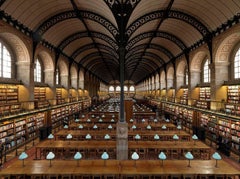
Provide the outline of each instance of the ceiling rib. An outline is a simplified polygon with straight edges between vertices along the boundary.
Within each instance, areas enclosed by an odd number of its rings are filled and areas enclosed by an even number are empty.
[[[161,17],[160,20],[156,29],[154,33],[155,34],[157,34],[156,33],[163,22],[168,16],[170,10],[174,2],[174,0],[170,0],[169,4],[168,5],[163,14],[163,15],[162,19]],[[150,37],[150,39],[148,43],[148,44],[144,50],[142,54],[142,57],[146,52],[146,51],[149,47],[153,39],[156,35],[153,35],[155,36]],[[135,71],[138,67],[138,63],[139,64],[138,62],[134,69],[134,71],[130,74],[129,79],[131,80],[133,75]]]
[[[88,34],[92,40],[95,47],[95,49],[96,47],[100,55],[101,56],[104,63],[106,67],[111,75],[113,80],[117,79],[116,78],[113,74],[105,60],[102,54],[102,53],[98,47],[96,43],[94,38],[92,37],[91,32],[88,27],[86,23],[79,12],[79,11],[76,4],[75,4],[74,0],[70,0],[74,10],[76,12],[77,16],[78,17],[81,22],[82,20],[82,22],[87,30],[89,34]]]

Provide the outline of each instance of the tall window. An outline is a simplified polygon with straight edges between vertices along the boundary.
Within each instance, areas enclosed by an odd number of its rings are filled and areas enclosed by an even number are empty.
[[[39,61],[39,59],[37,59],[35,63],[34,76],[34,81],[37,82],[41,82],[41,77],[42,73],[41,72],[42,70],[41,65]]]
[[[129,91],[134,92],[135,90],[134,86],[130,86]]]
[[[210,72],[209,63],[210,63],[209,59],[207,59],[204,64],[203,67],[203,82],[205,83],[209,83],[210,81]]]
[[[9,52],[5,46],[0,42],[0,77],[9,78],[11,78],[12,64],[12,60]]]
[[[239,48],[235,56],[234,61],[234,79],[240,79],[240,48]]]
[[[121,90],[120,86],[117,86],[116,89],[117,92],[121,91]]]
[[[188,85],[188,67],[185,68],[184,80],[184,84],[187,85]]]
[[[109,92],[114,92],[114,87],[112,86],[109,87]]]
[[[60,83],[60,78],[59,69],[57,67],[56,74],[56,84],[59,85]]]

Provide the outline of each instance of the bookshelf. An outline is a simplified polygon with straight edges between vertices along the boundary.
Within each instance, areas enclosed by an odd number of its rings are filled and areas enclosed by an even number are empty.
[[[62,106],[64,107],[59,107],[51,110],[50,112],[50,116],[49,118],[51,119],[50,124],[51,125],[53,130],[56,132],[57,131],[62,127],[63,123],[63,119],[68,118],[69,114],[69,106]]]
[[[188,103],[188,89],[183,89],[183,94],[180,98],[180,104],[184,104],[187,105]]]
[[[18,95],[19,94],[18,90],[18,86],[16,85],[5,84],[1,84],[0,87],[0,115],[7,115],[7,114],[19,112],[21,110],[21,106],[19,102]]]
[[[25,141],[28,141],[38,137],[38,129],[44,125],[45,116],[45,112],[40,112],[40,113],[36,113],[24,116],[19,118],[15,117],[13,119],[5,121],[0,124],[0,138],[1,142],[5,145],[6,149],[7,152],[13,149],[14,148],[19,146],[25,143]]]
[[[46,99],[46,87],[34,87],[34,94],[35,104],[35,108],[44,108],[49,106],[49,102]]]
[[[227,145],[229,146],[231,151],[238,155],[240,154],[240,121],[238,120],[233,120],[225,118],[220,117],[215,115],[205,114],[201,114],[201,126],[205,128],[206,136],[206,138],[220,146],[224,146]],[[224,150],[225,153],[227,149],[222,149],[220,150]],[[219,139],[220,138],[223,140],[219,141]],[[230,145],[227,143],[230,142]]]
[[[227,102],[229,103],[238,104],[240,101],[240,86],[236,85],[232,85],[234,86],[228,86],[227,89]]]
[[[60,88],[56,88],[56,97],[57,105],[59,105],[65,103],[65,99],[63,98],[62,91],[64,89]]]
[[[203,109],[210,109],[210,93],[211,95],[210,87],[200,87],[199,95],[199,99],[196,103],[196,107]]]
[[[36,138],[38,135],[39,128],[43,127],[45,123],[45,113],[43,112],[41,113],[39,113],[32,115],[26,117],[26,129],[27,135],[26,135],[28,140],[30,140]]]
[[[1,142],[5,145],[5,150],[7,151],[11,149],[12,149],[12,145],[15,137],[14,132],[14,121],[7,121],[5,122],[0,125],[0,138]]]
[[[240,115],[240,104],[239,106],[240,100],[240,86],[238,85],[230,85],[232,86],[227,86],[227,103],[225,105],[225,112],[232,115]]]

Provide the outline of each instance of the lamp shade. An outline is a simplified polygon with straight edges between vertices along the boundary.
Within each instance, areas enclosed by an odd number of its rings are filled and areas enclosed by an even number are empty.
[[[154,136],[154,140],[159,140],[160,138],[158,134],[155,134]]]
[[[22,152],[19,156],[18,160],[19,158],[19,160],[23,160],[28,158],[28,154],[26,152]]]
[[[72,139],[72,135],[70,134],[69,134],[65,137],[68,139]]]
[[[218,152],[214,152],[212,156],[213,159],[217,160],[221,160],[222,158]]]
[[[148,124],[146,128],[149,130],[151,129],[151,126],[149,125]]]
[[[52,133],[48,135],[48,139],[53,139],[54,137],[54,135]]]
[[[83,125],[81,123],[78,128],[81,129],[83,129]]]
[[[156,119],[154,119],[154,122],[157,123],[159,121]]]
[[[109,124],[108,129],[112,129],[113,128],[111,124],[110,126]]]
[[[145,122],[145,119],[142,119],[142,122]]]
[[[131,124],[133,121],[133,119],[130,119]]]
[[[109,159],[109,154],[107,152],[103,152],[102,156],[101,154],[101,159],[105,160]]]
[[[178,140],[179,138],[180,137],[176,134],[174,134],[173,137],[174,140]]]
[[[80,152],[76,152],[74,156],[75,161],[76,160],[78,160],[82,159],[82,154]]]
[[[166,130],[164,129],[167,129],[166,125],[164,125],[163,124],[162,129]]]
[[[194,159],[193,154],[192,156],[191,152],[187,152],[185,155],[185,158],[189,160],[190,160]]]
[[[164,120],[167,122],[170,122],[170,120],[168,119]]]
[[[132,129],[136,129],[136,125],[134,125],[133,124]]]
[[[91,118],[90,120],[88,117],[87,122],[91,122]]]
[[[183,129],[182,128],[181,125],[178,125],[177,128],[179,130]]]
[[[113,119],[111,119],[111,122],[115,122],[115,120]]]
[[[55,158],[55,154],[53,152],[49,152],[47,156],[46,157],[47,160],[51,160]]]
[[[139,159],[139,155],[136,153],[138,152],[134,152],[131,156],[132,159],[134,160],[138,160]]]
[[[110,139],[110,135],[108,134],[107,133],[104,137],[105,141],[106,140]]]
[[[64,129],[68,129],[68,125],[64,125]]]
[[[93,129],[97,129],[99,127],[95,124],[93,127]]]
[[[160,152],[160,155],[159,153],[158,158],[162,160],[166,160],[167,157],[166,156],[164,152]]]
[[[103,122],[102,117],[101,119],[100,117],[99,122]]]
[[[192,137],[193,140],[197,140],[198,139],[197,135],[194,134]]]
[[[77,117],[75,120],[75,122],[79,122],[80,121]]]
[[[88,134],[84,137],[87,139],[91,139],[91,135],[89,134]]]
[[[135,139],[139,140],[140,138],[141,140],[141,136],[138,134],[136,134],[135,137]]]

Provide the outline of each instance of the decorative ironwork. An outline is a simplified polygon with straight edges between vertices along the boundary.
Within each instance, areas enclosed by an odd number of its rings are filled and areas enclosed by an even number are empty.
[[[194,17],[189,15],[190,14],[188,14],[178,11],[171,10],[168,15],[169,18],[174,18],[182,20],[191,25],[199,31],[202,35],[203,36],[207,36],[205,35],[210,34],[210,32],[206,26]]]
[[[46,31],[56,24],[65,20],[73,18],[77,18],[77,15],[75,11],[66,11],[61,13],[60,13],[52,17],[47,20],[42,24],[41,24],[37,30],[37,31],[39,35],[43,35]],[[80,14],[82,18],[86,18],[94,21],[97,22],[102,25],[114,36],[116,36],[118,32],[117,28],[109,21],[105,18],[99,15],[92,12],[86,11],[79,11],[79,15]]]
[[[98,57],[102,59],[105,59],[103,58],[108,59],[112,59],[110,60],[115,62],[116,65],[118,65],[118,62],[115,61],[113,59],[111,54],[105,52],[101,52],[101,54],[98,53],[100,52],[94,52],[96,53],[92,53],[87,55],[79,61],[79,63],[84,64],[86,60],[87,61],[91,59],[91,58]]]
[[[102,44],[96,43],[98,44],[91,44],[85,45],[74,52],[71,56],[73,59],[75,58],[81,53],[85,51],[90,49],[94,49],[96,46],[97,45],[99,49],[101,49],[105,50],[109,52],[109,55],[113,55],[111,56],[116,58],[112,58],[116,60],[117,63],[118,55],[113,49],[108,46],[106,46]]]
[[[149,32],[143,33],[135,37],[130,41],[126,47],[127,50],[131,49],[133,46],[133,45],[142,40],[146,38],[149,38],[154,36],[157,37],[161,37],[169,40],[173,42],[182,50],[186,49],[187,47],[179,38],[172,34],[162,31],[158,31],[156,32],[153,31]]]
[[[85,37],[89,37],[89,32],[87,31],[82,32],[76,33],[68,37],[61,42],[59,46],[59,49],[63,50],[66,46],[75,40],[78,39]],[[114,40],[108,36],[107,36],[104,34],[97,32],[92,32],[94,31],[90,32],[92,36],[93,37],[98,38],[105,41],[106,42],[113,48],[114,48],[116,52],[118,50],[118,46]]]
[[[108,4],[109,7],[112,8],[114,4],[118,4],[116,5],[122,4],[118,1],[120,0],[104,0],[106,4]],[[123,3],[126,4],[132,4],[130,5],[134,8],[137,4],[137,3],[141,1],[139,0],[127,0]]]
[[[160,45],[156,44],[149,44],[151,45],[146,44],[142,44],[140,45],[139,45],[131,49],[126,55],[126,59],[130,57],[128,56],[130,56],[140,50],[146,49],[148,47],[150,50],[151,48],[154,49],[158,50],[162,52],[170,59],[174,58],[174,55],[168,50],[164,47]]]
[[[168,14],[168,18],[173,18],[181,20],[186,22],[195,28],[204,36],[210,33],[206,26],[198,20],[192,16],[189,15],[179,11],[170,10]],[[147,14],[139,18],[131,24],[128,28],[126,32],[126,35],[130,37],[139,27],[150,21],[164,17],[164,10],[159,10],[161,11],[155,11]]]

